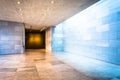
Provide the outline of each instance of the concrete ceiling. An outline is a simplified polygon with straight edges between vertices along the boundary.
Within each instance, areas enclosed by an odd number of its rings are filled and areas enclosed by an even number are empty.
[[[56,25],[72,16],[77,13],[91,5],[96,2],[100,0],[0,0],[0,20],[10,21],[21,22],[27,24],[26,28],[30,28],[31,27],[29,26],[33,26],[31,28],[33,29],[41,29]]]

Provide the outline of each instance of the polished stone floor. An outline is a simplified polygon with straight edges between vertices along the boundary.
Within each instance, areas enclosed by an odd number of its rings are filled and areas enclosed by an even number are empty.
[[[0,55],[0,80],[120,80],[120,65],[117,65],[109,63],[103,61],[97,60],[90,58],[78,55],[74,55],[69,53],[61,52],[63,53],[55,53],[53,54],[49,53],[45,53],[45,51],[43,50],[27,50],[24,54],[20,54],[4,55]]]
[[[4,55],[0,55],[0,80],[98,80],[96,79],[95,79],[79,71],[78,71],[69,65],[59,60],[54,56],[49,53],[46,53],[42,50],[27,50],[24,54],[20,54]]]

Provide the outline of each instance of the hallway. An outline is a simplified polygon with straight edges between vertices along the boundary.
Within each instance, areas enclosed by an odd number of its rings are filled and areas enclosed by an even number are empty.
[[[0,0],[0,58],[0,80],[120,80],[120,0],[62,0]]]
[[[37,50],[28,50],[24,53],[26,54],[19,54],[5,55],[1,55],[0,58],[0,80],[91,80],[93,79],[89,77],[84,74],[79,72],[67,64],[63,63],[65,62],[60,61],[56,58],[53,56],[50,57],[50,54],[46,53],[42,50],[43,51]]]

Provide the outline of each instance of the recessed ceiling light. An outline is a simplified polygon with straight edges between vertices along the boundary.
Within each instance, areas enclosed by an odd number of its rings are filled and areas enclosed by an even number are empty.
[[[46,16],[47,15],[45,11],[44,16]]]
[[[49,8],[48,6],[47,11],[51,9]]]
[[[22,2],[18,1],[17,4],[20,4]]]
[[[54,1],[52,0],[51,3],[52,4],[54,4]]]
[[[22,11],[21,7],[19,10],[20,11]]]
[[[24,15],[22,13],[19,15]]]

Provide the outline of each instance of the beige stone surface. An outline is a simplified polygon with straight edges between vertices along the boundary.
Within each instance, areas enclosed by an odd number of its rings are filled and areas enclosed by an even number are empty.
[[[30,29],[31,26],[32,28],[33,29],[42,30],[47,28],[48,27],[53,26],[69,18],[79,12],[93,4],[98,1],[100,0],[1,0],[0,1],[0,20],[11,21],[19,22],[28,24],[29,25],[25,26],[26,28]],[[50,2],[52,1],[52,3]]]
[[[58,60],[58,59],[51,55],[48,56],[50,57],[48,57],[47,53],[43,52],[43,49],[42,51],[38,50],[37,51],[33,50],[29,50],[27,51],[23,54],[19,54],[5,55],[0,55],[0,80],[92,80],[92,79],[84,74],[77,71],[73,68],[67,64],[66,64],[63,62]]]

